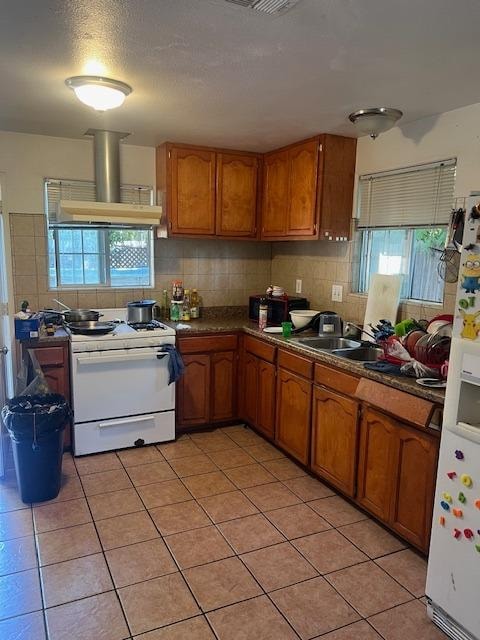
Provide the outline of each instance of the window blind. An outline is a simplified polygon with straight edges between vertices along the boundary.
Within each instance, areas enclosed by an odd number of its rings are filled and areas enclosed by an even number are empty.
[[[54,226],[57,222],[57,212],[59,200],[76,200],[90,202],[96,202],[96,193],[95,182],[91,181],[64,180],[54,179],[45,179],[44,194],[44,204],[49,226]],[[151,186],[136,185],[121,185],[120,190],[121,203],[145,205],[154,205],[153,190]]]
[[[448,225],[453,204],[456,167],[456,158],[424,165],[419,165],[397,170],[360,176],[358,202],[358,228],[421,227]]]

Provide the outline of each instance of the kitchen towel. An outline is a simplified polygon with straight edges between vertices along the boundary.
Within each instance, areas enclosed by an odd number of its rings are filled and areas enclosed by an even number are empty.
[[[180,354],[178,352],[174,345],[163,345],[161,350],[168,354],[169,385],[173,383],[178,381],[184,372],[184,364]]]

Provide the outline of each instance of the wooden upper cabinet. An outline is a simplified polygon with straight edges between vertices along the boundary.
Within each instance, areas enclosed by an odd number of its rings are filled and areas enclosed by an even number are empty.
[[[216,231],[217,235],[227,236],[254,237],[256,233],[258,157],[249,155],[218,153],[216,161],[217,173],[216,208]]]
[[[438,439],[402,425],[397,432],[398,440],[397,475],[392,497],[391,520],[390,524],[400,535],[424,551],[428,551],[433,505],[438,451],[439,443]]]
[[[357,442],[359,403],[340,394],[318,387],[314,387],[313,406],[311,457],[311,468],[317,473],[350,497],[354,497],[356,485],[357,451]]]
[[[275,442],[303,464],[307,464],[309,458],[312,382],[279,367],[277,379],[277,400],[276,415]]]
[[[366,406],[363,413],[361,424],[358,475],[358,489],[357,496],[358,502],[373,514],[384,521],[388,522],[390,518],[391,502],[394,480],[394,472],[397,456],[397,439],[396,434],[398,423],[384,415]]]
[[[289,185],[288,208],[286,232],[286,236],[314,236],[316,232],[316,205],[317,187],[318,153],[319,146],[318,139],[313,139],[290,148],[288,152],[289,168]]]
[[[289,178],[289,159],[288,150],[267,154],[264,159],[262,217],[261,236],[264,238],[284,236],[287,228],[288,204]]]
[[[169,209],[171,229],[173,233],[179,234],[212,235],[215,231],[215,152],[212,151],[181,147],[171,147],[169,161],[171,175],[171,188]]]

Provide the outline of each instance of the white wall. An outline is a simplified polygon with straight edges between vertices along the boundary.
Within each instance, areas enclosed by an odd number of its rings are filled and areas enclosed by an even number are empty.
[[[92,139],[88,138],[78,140],[37,135],[7,132],[0,131],[0,172],[4,172],[5,199],[9,213],[43,213],[43,181],[45,177],[86,180],[94,180],[94,172]],[[151,147],[144,147],[122,144],[120,156],[121,160],[121,183],[155,185],[155,149]]]
[[[375,141],[366,136],[358,139],[356,171],[358,175],[455,157],[457,157],[457,170],[455,192],[456,197],[468,196],[471,190],[480,190],[480,103],[472,105],[396,127],[390,131],[379,136]]]

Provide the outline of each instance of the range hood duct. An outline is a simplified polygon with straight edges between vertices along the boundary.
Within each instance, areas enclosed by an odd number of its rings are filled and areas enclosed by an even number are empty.
[[[120,203],[120,141],[129,135],[128,133],[95,129],[89,129],[85,134],[93,137],[95,181],[96,187],[96,202],[87,202],[75,200],[62,200],[58,203],[57,222],[61,224],[85,224],[146,227],[163,226],[162,207],[138,204]],[[159,231],[156,235],[166,235]]]
[[[85,134],[93,137],[94,151],[94,160],[96,191],[96,198],[97,202],[115,203],[120,203],[120,140],[125,138],[130,134],[121,132],[93,129],[89,129]]]

